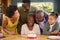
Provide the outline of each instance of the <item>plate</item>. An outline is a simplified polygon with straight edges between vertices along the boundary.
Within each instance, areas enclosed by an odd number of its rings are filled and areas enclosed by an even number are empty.
[[[48,36],[49,39],[60,39],[60,36]]]

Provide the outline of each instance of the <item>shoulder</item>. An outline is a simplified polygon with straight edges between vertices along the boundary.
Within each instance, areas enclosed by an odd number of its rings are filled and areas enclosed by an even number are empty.
[[[39,27],[39,25],[35,23],[34,26],[35,27]]]
[[[48,22],[47,22],[45,26],[50,26]]]
[[[38,27],[38,24],[34,23],[35,27],[37,25]]]
[[[7,25],[8,21],[6,17],[4,17],[2,23],[2,25],[5,25],[3,26]]]
[[[58,25],[58,22],[54,23],[57,25]]]
[[[44,28],[44,29],[48,29],[50,26],[48,22],[47,22]]]
[[[18,7],[19,12],[21,9],[22,11],[22,7]]]
[[[19,7],[18,8],[18,9],[22,9],[22,6],[21,6]]]
[[[3,17],[3,21],[7,21],[8,17],[4,15]]]
[[[34,12],[38,9],[35,7],[31,6],[30,8],[30,12]]]
[[[27,27],[27,24],[23,24],[22,27]]]
[[[60,27],[59,26],[58,22],[57,21],[54,26]]]

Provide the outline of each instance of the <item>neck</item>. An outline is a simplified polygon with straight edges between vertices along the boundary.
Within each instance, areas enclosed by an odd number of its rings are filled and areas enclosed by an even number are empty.
[[[29,30],[33,30],[33,25],[31,25],[31,26],[27,24],[29,29]]]

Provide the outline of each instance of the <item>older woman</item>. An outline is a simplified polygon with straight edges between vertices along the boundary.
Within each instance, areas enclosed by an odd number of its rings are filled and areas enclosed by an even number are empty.
[[[17,34],[17,27],[16,29],[18,22],[19,16],[20,16],[18,11],[17,6],[12,5],[14,6],[10,5],[7,9],[5,14],[5,18],[4,16],[2,25],[3,29],[3,33],[5,34],[9,34],[14,35],[12,34]]]

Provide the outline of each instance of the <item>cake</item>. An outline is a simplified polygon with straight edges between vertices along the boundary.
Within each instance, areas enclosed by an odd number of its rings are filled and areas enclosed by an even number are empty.
[[[37,38],[37,35],[35,34],[28,34],[27,37],[28,38],[32,39]]]

